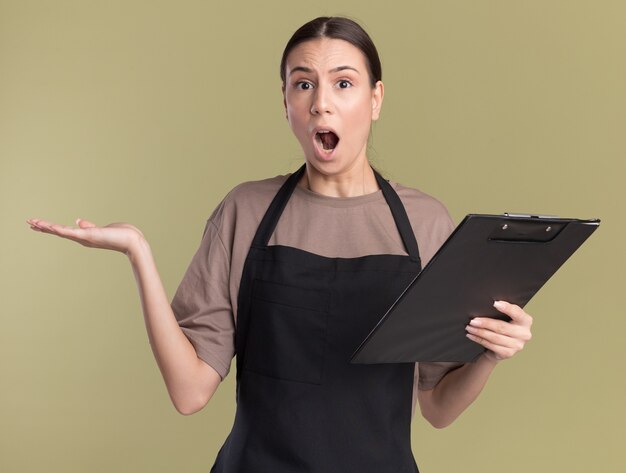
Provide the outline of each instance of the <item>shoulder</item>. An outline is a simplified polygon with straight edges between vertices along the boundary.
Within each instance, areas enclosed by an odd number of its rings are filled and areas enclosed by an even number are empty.
[[[444,204],[432,196],[420,190],[391,182],[401,200],[405,208],[412,228],[416,236],[422,261],[422,265],[425,266],[446,239],[450,235],[454,228],[454,224]]]
[[[390,181],[401,200],[408,214],[411,219],[417,218],[422,221],[439,222],[448,225],[451,220],[448,210],[442,202],[436,198],[418,189],[410,187],[394,182]]]
[[[291,174],[286,174],[259,180],[243,182],[234,187],[224,198],[224,202],[229,205],[236,205],[248,203],[252,201],[260,199],[267,200],[271,200],[275,195],[285,181]]]
[[[260,220],[274,197],[290,174],[286,174],[260,180],[243,182],[234,187],[224,198],[209,217],[209,222],[213,224],[218,228],[222,228],[224,225],[231,226],[237,221],[243,219],[256,221]]]

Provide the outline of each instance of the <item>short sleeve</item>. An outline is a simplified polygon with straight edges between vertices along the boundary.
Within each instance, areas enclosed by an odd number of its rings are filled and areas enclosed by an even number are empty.
[[[193,257],[173,298],[171,306],[179,325],[196,350],[198,357],[214,368],[223,380],[228,373],[234,353],[235,324],[229,294],[230,256],[219,235],[216,225],[209,219],[206,224],[201,244]]]
[[[417,363],[416,370],[418,390],[432,390],[446,374],[451,371],[462,366],[465,363],[457,362],[420,362],[422,363]]]

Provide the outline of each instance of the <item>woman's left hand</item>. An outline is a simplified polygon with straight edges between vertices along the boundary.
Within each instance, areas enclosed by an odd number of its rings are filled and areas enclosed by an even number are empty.
[[[486,356],[497,362],[511,357],[523,349],[525,345],[531,338],[531,327],[533,320],[531,316],[518,306],[504,301],[495,301],[494,306],[497,310],[510,317],[511,321],[506,321],[485,317],[475,317],[466,328],[468,338],[481,345],[487,349]]]

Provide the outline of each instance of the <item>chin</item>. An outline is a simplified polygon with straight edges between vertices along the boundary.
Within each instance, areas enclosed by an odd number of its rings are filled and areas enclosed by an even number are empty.
[[[327,162],[321,162],[316,160],[312,161],[308,159],[306,161],[308,170],[314,172],[314,173],[328,177],[335,176],[339,176],[349,172],[357,167],[356,163],[342,163],[337,161]]]

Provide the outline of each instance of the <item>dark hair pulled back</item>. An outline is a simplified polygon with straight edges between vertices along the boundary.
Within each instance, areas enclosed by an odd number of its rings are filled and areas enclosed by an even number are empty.
[[[301,43],[311,40],[323,38],[340,39],[348,42],[359,49],[365,55],[371,86],[374,87],[377,81],[382,80],[382,70],[380,60],[375,45],[365,30],[353,20],[343,17],[318,17],[301,26],[292,36],[286,45],[282,57],[280,67],[280,74],[283,84],[286,82],[286,61],[288,56],[292,49]]]

